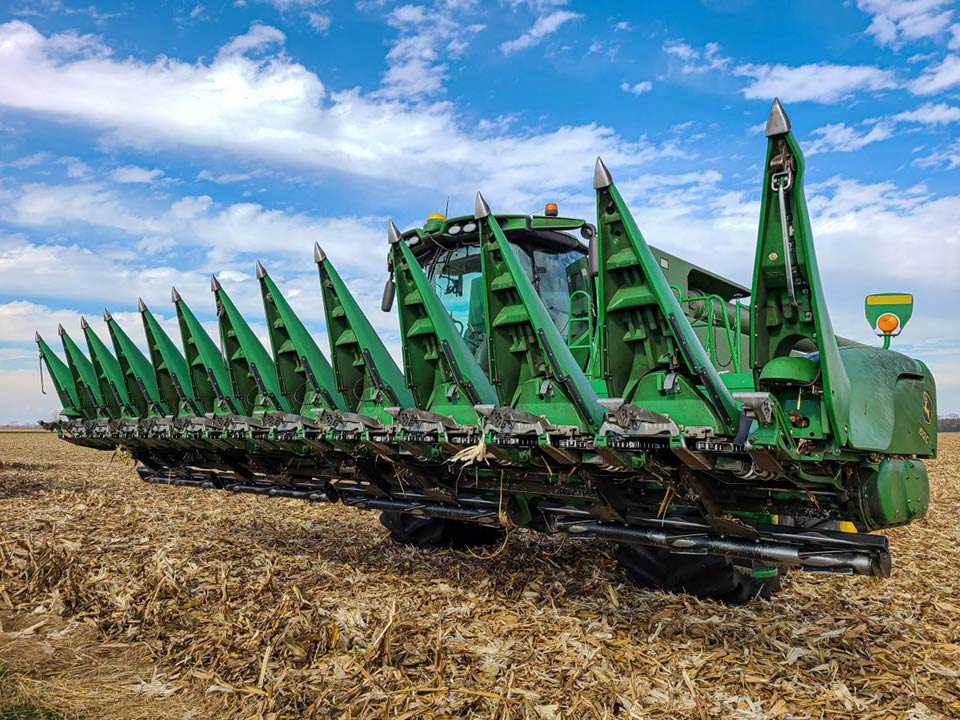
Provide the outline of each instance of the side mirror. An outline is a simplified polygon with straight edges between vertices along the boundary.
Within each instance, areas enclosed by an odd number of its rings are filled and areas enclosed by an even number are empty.
[[[865,299],[865,313],[867,321],[877,336],[884,337],[884,348],[889,347],[890,339],[899,335],[911,317],[913,309],[913,295],[906,293],[884,293],[868,295]]]
[[[388,278],[385,284],[381,301],[381,308],[383,312],[390,312],[392,309],[396,290],[395,283],[391,274]]]
[[[590,276],[595,277],[599,276],[600,266],[599,268],[600,262],[599,254],[600,250],[599,245],[599,240],[595,232],[594,232],[589,239],[588,252],[588,272]]]

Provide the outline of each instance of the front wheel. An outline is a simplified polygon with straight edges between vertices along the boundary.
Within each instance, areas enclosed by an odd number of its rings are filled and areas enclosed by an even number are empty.
[[[776,568],[757,571],[749,564],[738,565],[730,558],[712,555],[683,555],[661,548],[646,546],[621,544],[617,553],[617,559],[632,583],[640,587],[674,593],[685,593],[703,599],[713,599],[727,604],[740,605],[755,599],[769,599],[781,589],[780,575]]]
[[[398,543],[421,548],[450,548],[459,549],[494,544],[503,540],[504,532],[502,528],[443,518],[426,517],[404,513],[382,511],[380,521],[389,532],[391,539]]]

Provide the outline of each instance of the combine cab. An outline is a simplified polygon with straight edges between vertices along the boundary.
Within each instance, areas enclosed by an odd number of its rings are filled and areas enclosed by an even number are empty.
[[[892,566],[886,539],[873,531],[910,522],[927,511],[928,483],[923,459],[936,456],[935,383],[923,363],[887,349],[910,316],[911,296],[893,293],[867,298],[867,316],[885,347],[865,347],[834,335],[821,284],[803,191],[804,159],[781,106],[775,100],[766,129],[768,141],[752,287],[746,288],[647,244],[603,161],[596,161],[596,222],[558,216],[555,205],[536,216],[496,214],[478,193],[474,215],[456,218],[431,216],[424,227],[402,232],[390,222],[383,310],[397,313],[402,337],[402,369],[391,356],[321,247],[314,249],[330,347],[325,357],[261,263],[257,265],[271,348],[255,336],[220,282],[212,280],[221,337],[211,339],[177,291],[172,291],[181,335],[179,347],[140,302],[148,351],[145,355],[106,312],[113,353],[84,322],[89,359],[61,327],[66,363],[37,335],[40,350],[64,407],[56,429],[67,441],[99,448],[127,447],[147,482],[351,505],[377,511],[394,540],[420,546],[466,546],[497,541],[508,526],[614,541],[621,564],[636,584],[733,602],[771,595],[787,568],[887,577]]]

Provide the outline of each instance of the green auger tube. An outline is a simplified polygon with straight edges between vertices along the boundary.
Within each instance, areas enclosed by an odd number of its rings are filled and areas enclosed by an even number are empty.
[[[158,389],[163,402],[175,415],[186,415],[199,416],[204,414],[201,406],[194,397],[186,361],[180,351],[141,298],[138,303],[151,362],[155,370]]]
[[[497,425],[516,427],[522,420],[506,408],[524,413],[530,426],[538,425],[532,418],[542,417],[555,427],[572,426],[582,433],[593,434],[600,428],[605,414],[592,387],[554,323],[484,198],[477,193],[474,216],[480,227],[481,259],[485,300],[490,379],[504,408],[498,414]]]
[[[331,362],[338,387],[349,410],[385,425],[391,424],[392,415],[388,408],[406,409],[416,407],[414,397],[407,386],[403,375],[374,329],[319,244],[314,245],[314,259],[318,269],[330,346]]]
[[[233,415],[243,415],[243,408],[233,392],[229,375],[220,350],[182,298],[176,288],[171,289],[171,300],[175,304],[181,335],[184,354],[189,369],[191,385],[195,399],[200,402],[205,414],[211,413],[216,416]]]
[[[160,398],[155,371],[150,362],[112,316],[108,310],[104,308],[103,319],[107,324],[110,336],[124,377],[124,381],[130,399],[137,411],[138,416],[151,418],[162,417],[169,414],[170,410]]]
[[[110,418],[109,409],[104,403],[97,380],[96,372],[90,360],[86,357],[61,324],[58,328],[68,365],[75,384],[78,389],[78,395],[83,411],[84,417],[88,419],[101,418]]]
[[[455,426],[481,426],[482,418],[476,409],[477,405],[495,407],[499,405],[497,394],[410,249],[404,241],[398,228],[391,219],[388,228],[389,254],[393,286],[387,286],[383,309],[387,310],[394,297],[390,291],[395,289],[401,333],[406,383],[414,397],[419,411],[452,420]],[[430,423],[429,416],[405,414],[402,419],[410,426],[424,430]]]
[[[300,319],[296,315],[259,259],[256,266],[275,366],[284,397],[289,398],[292,408],[297,409],[302,416],[311,417],[324,410],[347,410],[346,404],[336,385],[332,367]]]
[[[235,395],[241,402],[245,415],[258,418],[269,412],[287,413],[291,411],[290,402],[282,395],[276,367],[272,359],[237,309],[216,277],[211,276],[211,290],[216,297],[219,328],[222,346]]]
[[[62,407],[59,414],[67,419],[83,419],[85,416],[78,398],[77,387],[69,367],[62,361],[42,338],[40,334],[35,332],[35,341],[39,347],[40,357],[47,368]]]

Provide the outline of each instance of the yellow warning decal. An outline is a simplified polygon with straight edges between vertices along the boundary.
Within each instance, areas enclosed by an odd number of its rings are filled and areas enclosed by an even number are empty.
[[[868,305],[891,304],[911,304],[913,300],[912,295],[908,294],[890,294],[886,295],[874,295],[866,297],[866,302]]]

